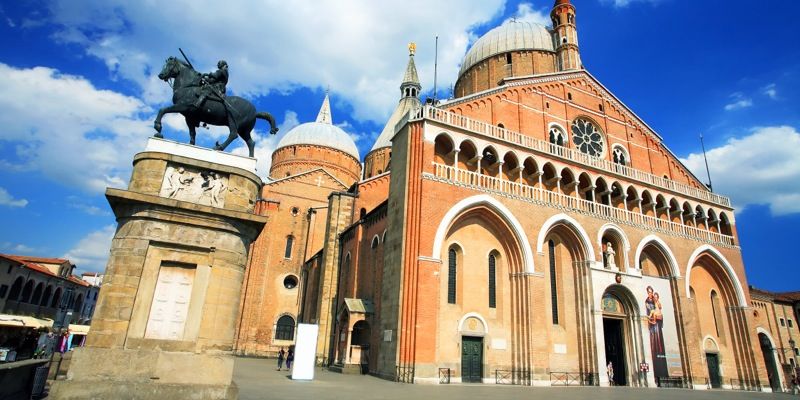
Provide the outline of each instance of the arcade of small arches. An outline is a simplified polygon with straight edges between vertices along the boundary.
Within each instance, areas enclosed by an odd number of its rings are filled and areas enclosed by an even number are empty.
[[[441,133],[435,137],[434,149],[435,153],[434,163],[449,167],[549,191],[660,219],[682,225],[732,237],[732,224],[727,211],[718,211],[714,208],[698,204],[650,189],[642,189],[632,184],[627,184],[569,166],[559,166],[557,162],[548,161],[532,155],[521,157],[516,150],[507,150],[502,156],[494,144],[486,144],[480,150],[474,139],[466,138],[457,143],[448,133]],[[627,153],[617,151],[618,146],[613,146],[621,165],[627,163]],[[561,128],[552,127],[551,132]]]
[[[50,284],[46,284],[33,278],[26,279],[20,276],[14,282],[11,286],[8,292],[6,307],[6,311],[15,306],[11,302],[16,302],[16,304],[29,304],[33,306],[48,308],[55,308],[64,307],[68,309],[76,310],[80,313],[82,313],[84,302],[84,294],[80,293],[76,296],[71,296],[64,298],[64,292],[61,287]],[[88,322],[88,320],[81,319],[76,322],[83,324]]]

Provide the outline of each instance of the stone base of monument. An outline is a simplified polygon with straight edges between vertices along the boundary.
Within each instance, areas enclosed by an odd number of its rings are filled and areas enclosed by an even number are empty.
[[[108,189],[106,195],[118,222],[102,287],[85,347],[76,349],[65,381],[55,381],[49,395],[57,399],[236,399],[238,391],[232,380],[233,368],[232,352],[242,286],[250,246],[266,223],[266,218],[253,212],[262,184],[256,173],[254,159],[158,139],[151,139],[145,151],[136,155],[130,184],[127,190]]]

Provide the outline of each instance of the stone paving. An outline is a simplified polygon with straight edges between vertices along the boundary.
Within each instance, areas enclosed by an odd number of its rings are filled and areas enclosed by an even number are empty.
[[[674,389],[610,388],[586,387],[529,387],[477,384],[427,385],[423,384],[410,385],[386,381],[370,376],[344,375],[317,368],[314,381],[294,381],[289,378],[290,374],[287,370],[277,371],[275,359],[236,358],[234,379],[240,390],[239,400],[279,399],[311,399],[315,400],[336,399],[417,399],[421,400],[456,399],[480,399],[503,400],[530,398],[553,400],[581,399],[590,398],[594,400],[629,400],[645,398],[649,400],[671,399],[696,400],[728,399],[732,400],[749,399],[799,399],[786,394],[773,394],[718,390],[705,391]]]

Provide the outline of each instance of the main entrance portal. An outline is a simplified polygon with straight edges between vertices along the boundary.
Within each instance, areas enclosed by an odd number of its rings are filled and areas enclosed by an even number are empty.
[[[719,359],[718,354],[712,353],[706,353],[706,358],[709,374],[710,384],[712,388],[721,388],[721,380],[719,368]]]
[[[462,336],[462,349],[461,372],[462,382],[468,383],[466,382],[478,383],[482,382],[482,338],[478,337]]]
[[[628,384],[626,377],[627,373],[625,359],[624,333],[623,320],[615,318],[603,318],[603,324],[605,339],[606,364],[611,363],[613,368],[613,385],[618,386],[624,386]]]

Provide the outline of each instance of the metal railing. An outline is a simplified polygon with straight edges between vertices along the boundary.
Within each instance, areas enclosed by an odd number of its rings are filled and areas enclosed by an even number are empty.
[[[757,382],[749,381],[751,380],[745,380],[735,379],[731,378],[730,381],[730,385],[732,390],[753,391],[758,391],[758,392],[762,391],[761,385]]]
[[[550,372],[550,380],[551,386],[595,386],[599,385],[599,375],[595,373],[557,372]]]
[[[676,376],[668,376],[666,377],[656,377],[656,383],[658,387],[663,388],[690,388],[690,383],[688,379],[684,377]]]
[[[517,145],[536,152],[554,156],[616,174],[651,185],[727,207],[731,206],[729,198],[701,189],[658,176],[630,167],[616,164],[608,160],[595,157],[570,148],[560,146],[516,132],[462,116],[452,112],[426,105],[418,109],[415,115],[407,114],[395,127],[402,127],[401,123],[411,120],[428,119],[495,139]]]
[[[439,384],[450,384],[451,376],[451,369],[449,368],[439,368],[438,372],[439,378]]]
[[[695,238],[708,242],[719,243],[730,246],[736,246],[733,236],[726,235],[708,230],[700,229],[671,221],[587,200],[574,196],[570,196],[544,189],[487,175],[434,162],[433,167],[433,176],[438,179],[459,185],[493,192],[528,201],[552,206],[556,208],[573,210],[608,220],[645,226],[656,231],[674,234],[680,236]]]
[[[496,384],[511,385],[518,385],[531,386],[531,375],[530,371],[522,369],[523,370],[495,370],[495,378]]]
[[[414,366],[406,367],[397,366],[396,369],[395,381],[402,383],[414,383],[414,378],[415,370]]]

